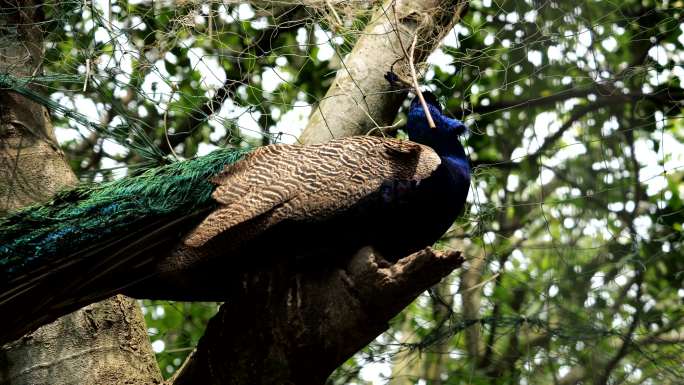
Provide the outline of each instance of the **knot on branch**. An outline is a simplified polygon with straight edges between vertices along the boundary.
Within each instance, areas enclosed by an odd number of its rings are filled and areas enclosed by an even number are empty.
[[[363,247],[350,261],[346,270],[348,281],[356,293],[357,298],[363,302],[364,307],[380,313],[387,312],[398,312],[422,292],[462,265],[465,259],[459,251],[443,252],[437,251],[429,247],[400,259],[392,264],[370,247]]]

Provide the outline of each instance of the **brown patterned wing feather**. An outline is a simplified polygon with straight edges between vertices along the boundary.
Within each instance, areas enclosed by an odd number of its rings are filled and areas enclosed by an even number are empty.
[[[183,241],[189,247],[200,247],[216,236],[240,224],[259,217],[261,231],[285,219],[313,219],[328,216],[351,207],[369,194],[378,191],[385,180],[420,180],[428,177],[440,164],[440,159],[432,149],[412,142],[365,136],[334,140],[327,143],[306,146],[286,145],[273,145],[260,148],[241,161],[227,168],[213,180],[218,186],[212,196],[221,206],[205,218]]]
[[[241,161],[229,166],[212,180],[217,186],[211,197],[222,205],[210,214],[185,238],[184,243],[192,247],[199,247],[217,235],[239,224],[266,213],[274,208],[288,201],[297,193],[296,186],[289,184],[287,176],[296,174],[297,170],[291,159],[301,153],[301,147],[282,145],[272,145],[256,149]]]

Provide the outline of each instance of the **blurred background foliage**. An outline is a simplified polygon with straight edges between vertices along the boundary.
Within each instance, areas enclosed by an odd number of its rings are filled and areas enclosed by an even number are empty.
[[[438,95],[451,115],[464,120],[472,130],[465,142],[475,170],[466,214],[437,246],[464,250],[468,264],[422,296],[394,320],[389,330],[338,370],[329,382],[336,384],[681,384],[684,377],[684,309],[682,227],[684,220],[684,124],[681,118],[684,96],[684,2],[663,0],[587,1],[534,0],[472,0],[466,18],[450,32],[422,70],[425,86]],[[217,147],[294,143],[312,109],[324,95],[369,18],[373,2],[311,1],[319,7],[305,7],[298,2],[64,0],[45,7],[46,59],[43,93],[62,110],[53,108],[57,136],[74,169],[84,182],[119,178],[158,158],[186,158],[207,153]],[[150,337],[164,375],[171,375],[195,345],[218,304],[143,301]]]

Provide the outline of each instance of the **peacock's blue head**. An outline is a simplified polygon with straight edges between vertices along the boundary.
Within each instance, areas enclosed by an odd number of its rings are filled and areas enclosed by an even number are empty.
[[[460,120],[451,118],[443,114],[442,108],[434,94],[426,90],[423,95],[436,127],[434,129],[430,127],[424,110],[418,97],[415,97],[411,103],[408,114],[407,130],[410,140],[430,146],[439,154],[443,156],[452,155],[466,157],[458,137],[467,132],[467,127]]]

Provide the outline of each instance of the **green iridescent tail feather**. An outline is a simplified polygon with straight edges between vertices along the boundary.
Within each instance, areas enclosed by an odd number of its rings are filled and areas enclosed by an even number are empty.
[[[96,185],[85,185],[57,194],[52,202],[23,209],[0,219],[0,281],[8,282],[13,278],[57,259],[77,253],[93,244],[116,238],[133,229],[169,215],[177,218],[212,206],[211,194],[215,188],[209,178],[222,170],[225,166],[241,159],[250,150],[221,149],[202,157],[151,169],[139,175]]]

